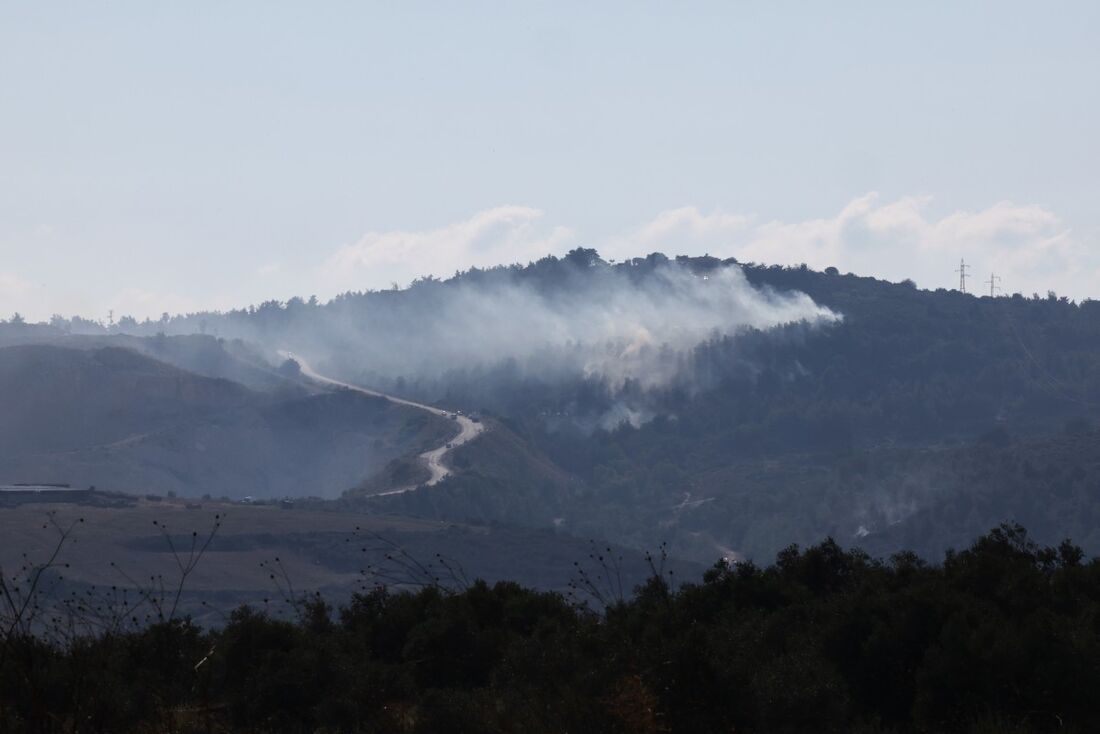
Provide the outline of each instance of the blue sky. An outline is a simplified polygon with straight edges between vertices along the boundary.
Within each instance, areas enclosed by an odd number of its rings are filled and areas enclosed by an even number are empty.
[[[924,287],[951,286],[960,256],[974,263],[975,283],[997,269],[1007,290],[1100,296],[1100,3],[833,2],[825,3],[64,3],[0,2],[0,314],[150,315],[376,287],[473,265],[520,261],[584,244],[619,258],[653,251],[729,255],[764,262],[800,262],[897,279],[911,277]]]

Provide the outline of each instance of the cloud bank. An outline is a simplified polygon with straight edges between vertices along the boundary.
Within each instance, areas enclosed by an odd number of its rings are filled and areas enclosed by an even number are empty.
[[[564,252],[575,239],[572,230],[563,226],[543,227],[543,211],[523,206],[502,206],[478,212],[468,219],[430,230],[369,231],[355,243],[341,247],[327,259],[320,269],[320,275],[329,289],[352,290],[379,286],[379,277],[405,285],[414,278],[430,275],[438,277],[469,268],[530,261],[551,253]]]
[[[855,198],[830,216],[791,221],[761,219],[749,213],[685,206],[669,209],[611,236],[589,240],[567,223],[554,223],[541,209],[517,205],[499,206],[474,213],[470,217],[432,228],[369,231],[350,243],[334,248],[310,264],[262,261],[240,274],[233,290],[200,299],[198,284],[180,282],[169,291],[136,283],[115,292],[53,291],[28,279],[50,280],[42,274],[0,272],[0,319],[17,310],[36,320],[75,308],[85,316],[104,318],[109,310],[142,318],[183,311],[239,306],[292,295],[316,295],[325,300],[343,292],[403,286],[424,275],[445,277],[465,268],[529,262],[548,254],[561,255],[580,245],[595,247],[608,259],[626,259],[659,250],[669,254],[712,255],[769,264],[807,264],[898,281],[910,278],[923,288],[957,287],[956,268],[961,257],[972,266],[971,291],[989,292],[982,282],[995,272],[1005,293],[1053,291],[1079,299],[1100,297],[1100,244],[1082,241],[1055,213],[1041,206],[999,202],[982,209],[939,212],[931,196],[907,196],[889,200],[873,192]]]
[[[756,222],[752,217],[715,212],[705,213],[692,206],[662,212],[655,219],[608,243],[604,251],[620,256],[638,253],[638,247],[712,255],[768,264],[805,264],[818,269],[834,266],[846,271],[898,281],[910,278],[923,288],[957,287],[956,268],[961,257],[972,267],[971,292],[989,292],[980,282],[995,272],[1005,292],[1044,293],[1051,289],[1078,299],[1100,298],[1100,248],[1089,247],[1074,238],[1073,233],[1055,214],[1043,207],[1000,202],[979,211],[957,211],[938,217],[931,215],[932,197],[909,196],[886,202],[875,192],[854,199],[833,216],[796,222],[770,221]]]
[[[433,229],[372,232],[331,254],[319,270],[324,292],[403,284],[423,275],[445,276],[463,268],[532,261],[546,254],[560,255],[579,245],[596,247],[608,259],[626,259],[659,250],[668,254],[711,255],[767,264],[805,264],[818,269],[834,266],[844,271],[897,281],[911,279],[924,288],[958,287],[954,271],[962,257],[972,266],[971,292],[989,292],[981,283],[995,272],[1005,292],[1044,293],[1049,289],[1079,299],[1100,297],[1100,244],[1089,248],[1054,212],[1037,205],[1021,205],[1003,200],[981,210],[957,210],[936,216],[932,196],[907,196],[889,200],[873,192],[854,198],[832,216],[793,221],[761,220],[751,214],[686,206],[661,211],[653,219],[606,238],[586,241],[570,226],[549,223],[541,210],[523,206],[504,206],[481,211],[467,219]]]

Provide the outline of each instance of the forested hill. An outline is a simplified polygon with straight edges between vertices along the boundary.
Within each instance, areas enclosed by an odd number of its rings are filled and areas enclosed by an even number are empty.
[[[1100,549],[1100,537],[1076,521],[1100,511],[1100,474],[1096,470],[1093,427],[1100,411],[1100,302],[1075,303],[1052,294],[993,298],[944,290],[933,291],[830,271],[741,265],[748,280],[758,288],[803,292],[844,319],[817,327],[800,323],[713,336],[679,357],[679,372],[668,384],[648,389],[629,382],[617,387],[597,376],[555,382],[522,373],[511,365],[451,372],[437,381],[408,382],[409,390],[455,404],[492,408],[512,429],[582,482],[581,497],[553,498],[539,511],[536,488],[522,518],[509,508],[500,518],[541,523],[555,520],[582,533],[609,533],[618,540],[643,545],[654,537],[670,539],[679,552],[702,559],[722,550],[762,558],[777,550],[780,537],[809,543],[829,535],[886,552],[912,546],[932,557],[950,545],[958,547],[994,522],[1019,519],[1053,542],[1072,531],[1094,552]],[[734,265],[704,258],[676,260],[701,276]],[[424,511],[440,511],[445,497],[402,497],[401,502]],[[500,487],[523,484],[524,476],[468,478],[470,493],[490,480]],[[645,271],[655,258],[616,267]],[[634,419],[614,425],[596,419],[608,415]]]
[[[509,417],[526,414],[613,415],[616,404],[636,409],[621,414],[657,418],[675,416],[675,434],[714,448],[717,453],[833,449],[891,441],[935,441],[973,436],[1002,425],[1029,431],[1057,429],[1068,419],[1092,417],[1100,406],[1100,301],[1073,302],[1053,294],[988,298],[946,290],[922,291],[913,285],[808,269],[744,265],[708,258],[677,258],[674,262],[698,275],[737,266],[754,286],[779,293],[800,292],[843,317],[823,327],[796,323],[770,329],[741,328],[727,333],[717,332],[679,356],[676,376],[660,389],[643,390],[636,382],[615,386],[596,374],[573,382],[542,379],[521,373],[509,364],[487,369],[449,371],[436,385],[427,379],[408,388],[465,403],[487,404]],[[561,260],[552,267],[537,264],[517,272],[545,288],[560,279]],[[641,281],[662,261],[659,255],[610,267]],[[461,277],[490,277],[476,272]]]
[[[1089,457],[1074,451],[1072,488],[1041,502],[1009,500],[1046,495],[1039,483],[1065,469],[1066,436],[1087,447],[1100,409],[1100,301],[1076,303],[1052,294],[983,296],[839,273],[655,254],[614,264],[584,249],[521,266],[473,269],[445,280],[423,279],[402,290],[345,294],[328,303],[298,299],[221,314],[192,314],[142,324],[124,319],[115,329],[137,333],[206,333],[249,340],[270,350],[289,346],[346,379],[441,405],[484,412],[509,431],[507,439],[463,448],[455,455],[461,471],[446,486],[383,501],[406,511],[549,526],[644,547],[669,539],[675,551],[707,562],[720,553],[767,558],[787,541],[811,543],[831,534],[846,543],[873,543],[882,553],[904,546],[932,555],[1003,520],[1017,520],[1041,533],[1056,532],[1057,518],[1085,517],[1100,504],[1100,480]],[[492,448],[525,445],[522,455],[562,471],[526,471],[522,460],[502,461],[484,454]],[[1073,530],[1090,552],[1100,551],[1100,536]],[[970,493],[981,493],[965,513],[951,510]],[[1009,459],[1022,451],[1031,469]]]
[[[1092,416],[1100,405],[1100,301],[1073,302],[1053,294],[988,297],[948,290],[922,291],[911,282],[895,283],[828,270],[744,264],[708,257],[667,257],[659,253],[618,263],[604,262],[594,250],[577,249],[564,258],[547,257],[528,265],[469,270],[446,280],[420,279],[404,290],[347,293],[327,303],[297,298],[229,312],[180,315],[140,323],[124,317],[112,331],[147,335],[204,332],[270,346],[293,344],[303,353],[319,355],[347,377],[426,398],[480,406],[509,417],[537,414],[568,415],[576,424],[595,417],[607,429],[626,417],[635,425],[661,415],[674,415],[686,432],[718,436],[737,426],[739,447],[752,452],[840,446],[886,440],[934,440],[971,435],[1004,424],[1026,430],[1058,428],[1065,419]],[[668,351],[643,367],[662,374],[613,373],[606,363],[576,364],[541,348],[569,349],[580,338],[606,335],[579,322],[585,317],[629,321],[650,332],[646,349]],[[803,295],[842,318],[822,324],[794,311],[763,320],[736,314],[711,317],[709,306],[745,311],[759,310],[768,297]],[[708,275],[734,270],[762,293],[756,302],[705,300]],[[513,325],[532,305],[554,304],[555,321],[533,321],[539,347],[524,352],[524,337]],[[688,310],[668,293],[680,285],[669,274],[691,273],[699,308]],[[676,342],[673,337],[698,325],[691,319],[714,318],[698,341]],[[103,328],[86,320],[56,320],[58,328],[85,331]],[[632,290],[640,296],[630,301],[607,299],[606,292]],[[623,307],[651,307],[655,313],[637,316]],[[670,328],[659,329],[654,323],[663,311]],[[526,300],[496,298],[503,289]],[[459,342],[470,351],[457,352],[451,342]],[[584,310],[584,298],[600,304]],[[740,282],[721,287],[737,292]]]
[[[936,443],[979,436],[991,430],[1030,433],[1058,430],[1068,421],[1092,419],[1100,408],[1100,301],[1077,304],[1055,297],[982,298],[951,291],[924,292],[909,285],[796,269],[746,267],[748,280],[764,287],[801,290],[843,316],[843,321],[820,329],[797,324],[765,332],[751,331],[717,337],[697,346],[688,357],[683,380],[649,399],[655,419],[648,430],[623,434],[626,441],[683,439],[677,450],[704,464],[724,462],[731,453],[749,456],[796,451],[843,451],[897,443]]]
[[[814,338],[791,353],[806,370],[821,397],[840,402],[862,402],[874,424],[876,431],[885,428],[898,437],[927,438],[986,429],[996,424],[1035,427],[1059,427],[1050,421],[1096,414],[1100,406],[1100,300],[1075,303],[1051,293],[990,298],[951,290],[921,291],[911,283],[894,284],[869,278],[803,269],[749,267],[745,271],[750,281],[778,288],[797,289],[844,315],[844,324],[830,331],[826,338]]]

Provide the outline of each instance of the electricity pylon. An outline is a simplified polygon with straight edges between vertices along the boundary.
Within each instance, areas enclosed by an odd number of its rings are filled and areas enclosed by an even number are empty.
[[[996,296],[996,292],[1001,290],[1000,286],[996,284],[1001,281],[1001,277],[991,273],[989,281],[983,281],[990,286],[990,297],[992,298]]]
[[[960,267],[955,272],[959,273],[960,277],[960,284],[959,289],[961,293],[966,293],[966,280],[969,276],[967,272],[970,266],[966,264],[964,259],[960,259]]]

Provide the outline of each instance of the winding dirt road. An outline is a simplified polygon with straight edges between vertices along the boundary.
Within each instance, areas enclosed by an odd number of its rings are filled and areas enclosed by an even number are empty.
[[[422,484],[399,488],[380,493],[376,496],[399,494],[415,489],[419,486],[433,486],[453,472],[443,463],[444,456],[452,450],[476,438],[485,430],[485,425],[458,414],[456,420],[461,432],[441,446],[424,452],[418,455],[430,472],[430,478]],[[447,418],[452,414],[443,409],[375,391],[331,378],[316,372],[309,363],[299,355],[281,349],[278,354],[285,359],[292,359],[299,365],[302,375],[318,383],[354,391],[376,397],[380,397],[395,403],[426,411],[441,417]]]

